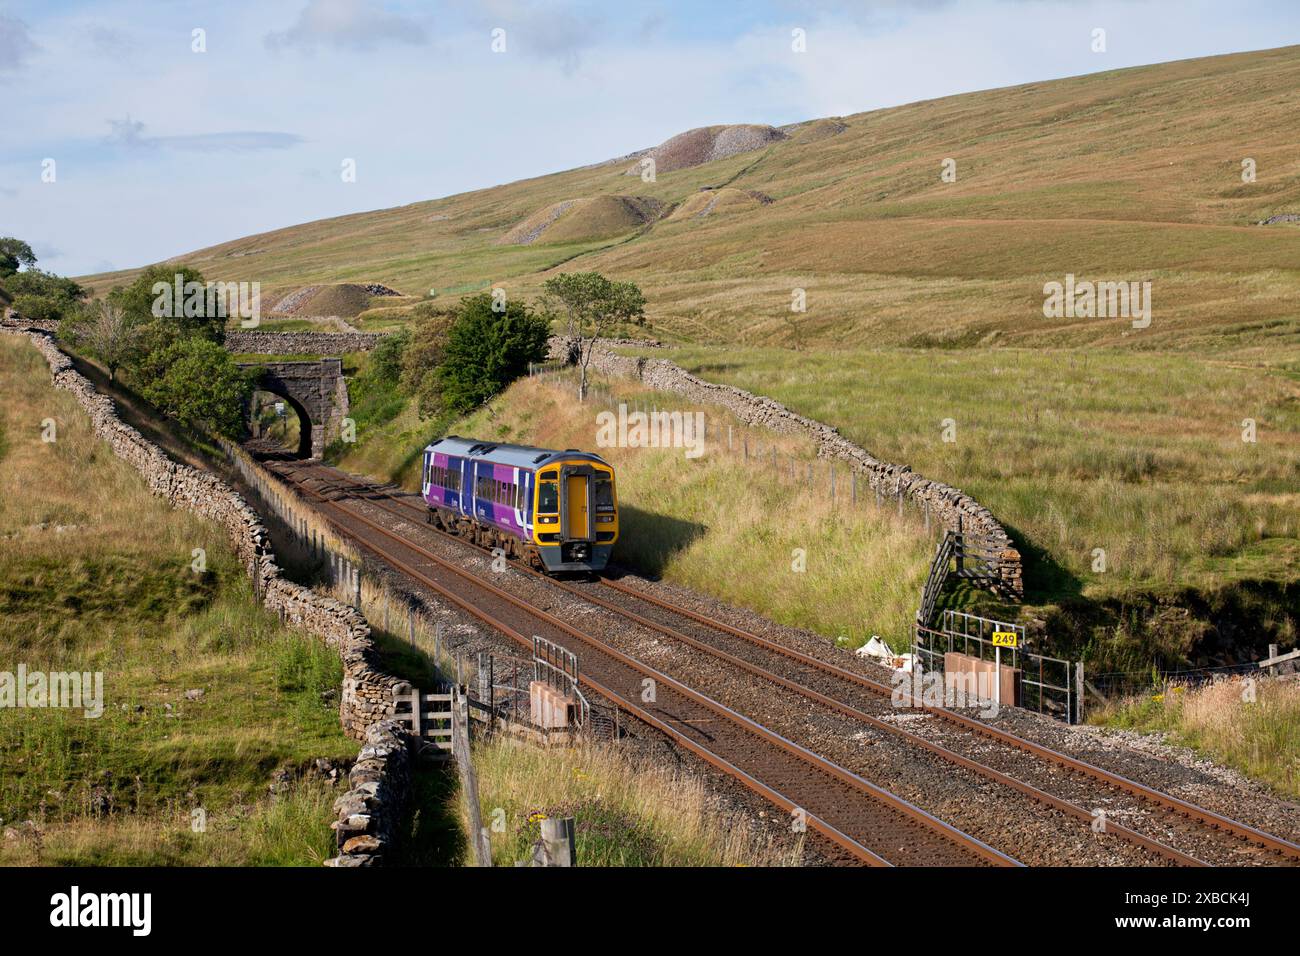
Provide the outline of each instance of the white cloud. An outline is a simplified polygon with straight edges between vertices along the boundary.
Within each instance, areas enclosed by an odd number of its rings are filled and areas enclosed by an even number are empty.
[[[426,41],[426,32],[422,24],[414,19],[387,12],[378,0],[309,0],[295,22],[287,29],[268,33],[265,38],[266,45],[273,50],[295,49],[312,51],[321,46],[366,51],[387,44],[420,44]]]

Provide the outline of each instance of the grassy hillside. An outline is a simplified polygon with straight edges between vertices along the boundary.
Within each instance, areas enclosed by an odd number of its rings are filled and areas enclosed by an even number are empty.
[[[892,344],[1113,344],[1137,348],[1214,349],[1264,361],[1300,344],[1300,226],[1254,224],[1275,213],[1300,211],[1300,146],[1293,122],[1295,89],[1300,85],[1300,48],[1291,48],[1178,62],[957,96],[810,124],[782,141],[728,158],[659,174],[652,184],[627,174],[626,159],[403,207],[325,220],[244,238],[182,257],[214,278],[258,280],[268,287],[329,281],[378,280],[410,296],[434,290],[444,300],[491,283],[527,295],[557,266],[592,268],[643,284],[658,335],[701,342],[790,345],[798,338],[828,347]],[[702,186],[759,191],[772,203],[730,203],[726,216],[674,216],[603,238],[507,244],[501,238],[540,211],[575,198],[635,194],[673,208],[694,198]],[[1123,320],[1044,319],[1042,284],[1068,273],[1102,280],[1151,280],[1154,316],[1150,328],[1136,332]],[[808,290],[808,310],[795,330],[787,320],[793,287]],[[1255,159],[1258,181],[1242,183],[1241,162]],[[98,289],[129,277],[130,272],[89,278]],[[941,162],[956,160],[957,181],[941,182]]]
[[[311,865],[332,854],[331,784],[307,772],[316,758],[350,762],[357,748],[339,729],[336,694],[343,675],[336,653],[285,628],[255,605],[241,566],[217,526],[171,508],[150,494],[137,473],[98,441],[73,397],[50,387],[45,360],[23,339],[0,335],[0,538],[0,600],[7,622],[0,638],[0,669],[103,672],[103,715],[88,719],[80,709],[6,709],[0,728],[0,818],[19,835],[0,843],[0,863]],[[275,799],[268,793],[273,774],[283,769],[294,782]],[[46,417],[57,423],[57,442],[42,443],[39,424]],[[206,573],[198,574],[190,567],[196,547],[206,551]],[[206,831],[194,832],[191,813],[200,806],[207,812]]]
[[[1084,593],[1095,597],[1244,578],[1290,580],[1300,563],[1300,387],[1295,376],[1174,354],[1012,350],[803,352],[796,363],[782,350],[696,348],[654,352],[702,376],[768,395],[811,417],[837,425],[845,435],[882,457],[960,487],[991,508],[1030,550],[1029,598],[1043,601]],[[1242,441],[1242,421],[1255,419],[1257,442]],[[1093,572],[1094,548],[1106,549],[1106,570]],[[945,418],[955,422],[955,441],[943,441]]]

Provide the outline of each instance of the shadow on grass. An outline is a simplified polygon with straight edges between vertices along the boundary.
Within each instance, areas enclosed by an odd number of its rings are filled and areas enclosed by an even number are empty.
[[[69,350],[67,345],[60,341],[59,346],[71,360],[75,369],[89,379],[99,393],[112,399],[119,417],[159,447],[174,461],[203,469],[208,467],[208,458],[219,454],[219,450],[198,435],[171,421],[161,424],[164,416],[147,401],[119,378],[110,383],[107,373],[97,364]]]
[[[458,778],[453,764],[449,763],[440,766],[426,763],[417,764],[412,787],[412,800],[402,822],[401,837],[393,862],[399,866],[458,866],[464,858],[468,845],[457,810]]]
[[[1034,544],[1022,530],[1003,521],[1003,526],[1012,539],[1021,556],[1026,603],[1033,604],[1057,603],[1082,599],[1084,581],[1054,560],[1046,550]]]
[[[431,689],[448,679],[439,673],[435,663],[425,651],[411,646],[409,640],[392,633],[384,631],[372,622],[372,636],[376,646],[383,659],[385,670],[392,675],[409,682],[416,687]]]
[[[644,510],[624,504],[620,510],[620,538],[615,547],[615,556],[618,562],[651,577],[658,577],[672,556],[684,550],[708,530],[706,525]]]

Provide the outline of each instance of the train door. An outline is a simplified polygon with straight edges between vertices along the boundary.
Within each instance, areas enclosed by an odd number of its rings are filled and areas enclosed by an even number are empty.
[[[472,497],[474,490],[472,477],[473,473],[473,462],[467,458],[457,459],[456,467],[459,473],[458,500],[459,510],[462,515],[473,515]]]
[[[588,473],[571,473],[565,468],[564,488],[566,499],[564,513],[567,519],[566,537],[570,540],[588,540],[592,537],[590,523],[590,508],[589,491],[590,469],[583,469]]]

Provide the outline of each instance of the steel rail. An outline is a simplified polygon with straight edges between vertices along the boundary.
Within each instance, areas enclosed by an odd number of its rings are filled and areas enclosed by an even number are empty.
[[[1215,830],[1220,830],[1284,856],[1300,861],[1300,845],[1147,786],[1131,779],[951,710],[919,703],[920,709],[986,737],[1099,780]],[[762,646],[831,675],[854,682],[878,694],[890,696],[894,689],[861,675],[768,640],[760,636],[678,607],[616,581],[601,577],[601,584],[698,622]]]
[[[347,509],[299,481],[295,487],[410,550],[507,603],[590,646],[628,668],[651,679],[795,757],[880,804],[933,832],[936,836],[995,866],[1020,866],[1018,861],[874,784],[623,653],[467,571],[356,512]],[[713,752],[695,742],[622,695],[582,674],[580,680],[624,709],[666,733],[696,755],[729,774],[787,811],[801,809],[816,830],[867,863],[893,865],[849,836]],[[346,528],[341,522],[325,516],[338,533],[343,534],[465,611],[524,646],[532,647],[532,639],[467,601],[438,582]]]
[[[520,569],[586,601],[688,645],[755,676],[776,684],[834,711],[901,739],[942,759],[971,771],[995,783],[1006,786],[1091,827],[1095,821],[1094,814],[1080,806],[889,723],[863,711],[761,667],[675,629],[584,591],[564,581],[541,574],[525,566]],[[1139,846],[1177,865],[1192,867],[1207,867],[1208,863],[1119,824],[1107,820],[1103,832]],[[402,504],[401,500],[373,486],[358,482]],[[397,512],[370,501],[382,510],[400,517]]]
[[[913,703],[919,709],[975,733],[1099,781],[1156,804],[1180,816],[1293,859],[1300,860],[1300,845],[1162,792],[1105,769],[945,708]],[[606,577],[599,578],[602,585],[704,625],[719,630],[837,678],[855,683],[879,695],[892,696],[893,689],[872,679],[733,626],[683,608]],[[516,568],[542,578],[585,599],[710,652],[729,658],[729,662],[802,694],[824,698],[819,702],[859,719],[869,715],[751,664],[672,629],[588,594],[566,583],[518,564]],[[967,769],[1007,778],[999,781],[1077,818],[1081,812],[1091,819],[1087,811],[995,770],[979,764]],[[1207,865],[1202,861],[1114,823],[1107,823],[1107,830],[1132,833],[1138,839],[1125,838],[1182,865]],[[361,480],[326,465],[318,465],[348,484],[367,489],[423,516],[428,506],[416,505],[374,483]],[[927,749],[940,746],[888,724],[882,725],[892,732],[906,734]],[[460,537],[432,527],[435,532],[463,544],[473,544]],[[396,514],[372,499],[361,498],[384,510]],[[938,747],[956,758],[961,756]]]

